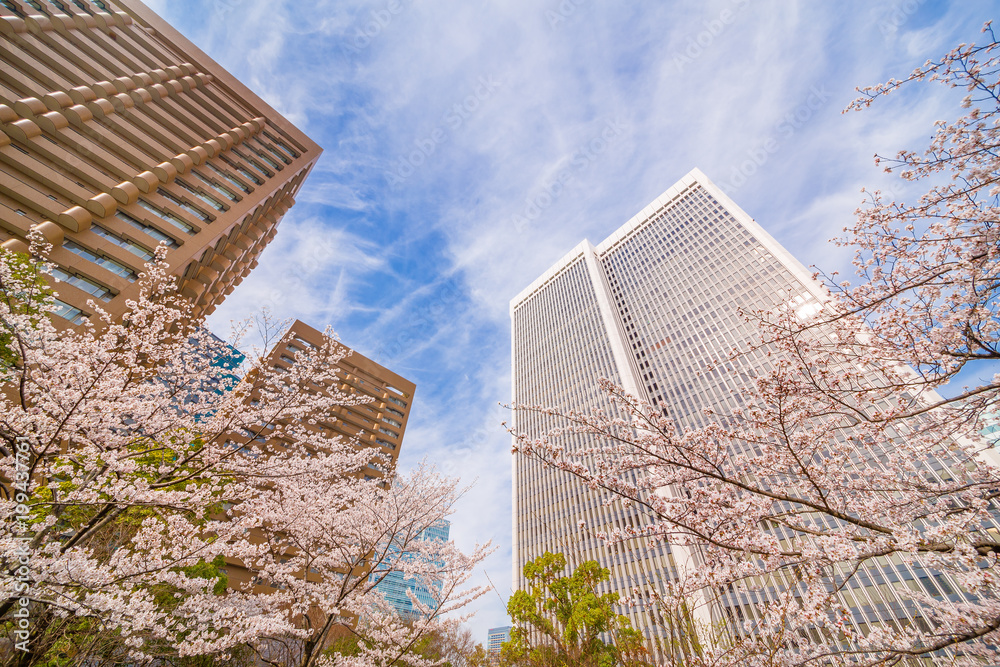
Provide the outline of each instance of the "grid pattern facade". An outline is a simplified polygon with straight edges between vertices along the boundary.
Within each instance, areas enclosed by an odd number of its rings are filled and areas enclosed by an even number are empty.
[[[93,313],[90,300],[116,317],[125,311],[125,301],[135,297],[137,278],[159,244],[167,245],[166,261],[198,315],[209,314],[251,270],[321,151],[319,147],[156,15],[136,0],[75,0],[71,2],[6,0],[0,3],[0,243],[7,249],[26,252],[29,235],[35,231],[53,246],[50,259],[56,266],[57,315],[70,324],[80,324]]]
[[[623,385],[627,381],[614,357],[621,354],[621,343],[607,325],[607,313],[599,299],[608,292],[602,275],[595,271],[594,247],[585,241],[567,256],[543,287],[512,309],[514,402],[521,404],[566,406],[581,409],[599,408],[614,414],[615,408],[597,386],[597,378],[605,377]],[[595,530],[648,525],[649,517],[635,507],[627,507],[617,500],[609,505],[568,473],[551,469],[525,457],[514,457],[514,539],[513,579],[521,589],[527,585],[522,575],[525,563],[547,552],[564,553],[570,571],[586,560],[594,560],[610,570],[610,580],[602,585],[602,591],[626,591],[633,586],[654,587],[675,575],[673,553],[667,545],[642,550],[617,546],[610,549],[597,539],[582,536],[578,528],[580,521]],[[522,432],[541,433],[557,425],[553,418],[531,413],[516,413],[517,429]],[[654,633],[656,625],[641,606],[621,609],[635,626]],[[568,447],[584,448],[591,446],[590,438],[578,434],[565,442]]]
[[[403,573],[398,571],[392,571],[380,582],[376,585],[376,589],[382,594],[387,602],[394,607],[401,617],[405,619],[411,619],[420,615],[409,597],[411,592],[420,603],[432,608],[436,606],[435,597],[425,585],[410,578],[405,577]],[[447,542],[450,534],[450,522],[446,520],[441,520],[421,532],[419,539],[440,542]]]
[[[391,458],[393,466],[398,458],[415,391],[415,384],[357,352],[348,349],[349,354],[338,362],[338,375],[341,379],[340,390],[350,395],[371,398],[370,402],[357,405],[336,406],[331,414],[317,417],[318,427],[357,441],[363,446],[377,449]],[[296,320],[269,355],[268,363],[277,368],[287,368],[294,364],[296,353],[308,347],[317,347],[323,344],[324,338],[321,332],[300,321]],[[371,476],[377,476],[377,471],[373,471]]]
[[[603,375],[666,411],[682,431],[706,425],[705,408],[724,416],[753,399],[738,393],[752,376],[772,369],[765,353],[745,354],[721,369],[709,370],[709,363],[726,358],[734,346],[746,353],[758,334],[737,311],[769,310],[786,305],[805,315],[815,313],[824,292],[808,271],[699,171],[693,171],[594,249],[591,286],[603,290],[614,314],[592,340],[579,326],[560,319],[581,317],[581,295],[561,286],[561,277],[576,260],[569,254],[511,302],[513,337],[513,402],[587,410],[604,405],[588,391]],[[861,631],[878,624],[912,624],[925,630],[929,627],[912,602],[898,594],[907,588],[956,601],[964,596],[954,582],[933,570],[908,566],[895,556],[871,561],[856,573],[836,572],[831,576],[849,580],[841,596]],[[581,519],[596,528],[592,509],[598,499],[573,481],[539,472],[516,457],[514,463],[515,582],[523,563],[541,554],[552,542],[536,539],[529,509],[545,513],[561,535],[568,536]],[[794,584],[780,574],[750,592],[719,591],[711,610],[714,618],[735,627],[757,619],[758,605]],[[619,350],[612,367],[578,361],[585,372],[573,376],[564,360],[582,360],[594,346]],[[655,581],[675,574],[652,559],[637,561],[637,582]],[[515,412],[517,431],[540,436],[550,425],[531,415]],[[574,502],[562,508],[538,509],[570,493],[578,493]],[[658,636],[658,629],[641,616],[632,620],[650,638]],[[611,588],[626,596],[630,582],[615,576]],[[931,462],[928,474],[944,474],[941,462]],[[699,553],[682,554],[697,565]],[[607,566],[607,555],[595,559]]]
[[[511,626],[505,626],[501,627],[488,629],[487,652],[490,665],[499,665],[501,648],[503,643],[509,641],[510,637]]]

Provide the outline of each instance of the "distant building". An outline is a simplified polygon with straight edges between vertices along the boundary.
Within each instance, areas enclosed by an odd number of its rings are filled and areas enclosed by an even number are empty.
[[[116,318],[126,311],[126,301],[137,297],[138,277],[160,243],[167,246],[165,261],[196,316],[210,314],[252,269],[321,152],[314,142],[138,0],[76,0],[72,2],[8,0],[0,3],[0,26],[5,37],[0,62],[0,169],[0,246],[10,250],[26,252],[29,234],[36,231],[51,244],[57,295],[56,322],[78,326],[92,315],[91,299]]]
[[[345,346],[350,353],[338,362],[339,390],[369,400],[361,404],[335,407],[330,415],[315,415],[317,427],[356,441],[359,447],[373,449],[390,458],[393,466],[398,458],[416,386],[412,382]],[[265,363],[274,368],[290,368],[295,362],[296,353],[323,345],[325,339],[321,332],[297,319],[269,353]],[[232,587],[238,587],[252,579],[257,580],[251,571],[232,561],[227,569]],[[377,464],[373,464],[362,472],[366,478],[379,478],[385,474]],[[448,539],[446,526],[443,538]]]
[[[239,368],[245,359],[245,355],[240,351],[211,332],[206,332],[209,340],[205,342],[208,349],[199,349],[199,353],[206,355],[206,358],[211,359],[211,366],[224,371],[202,381],[197,392],[192,392],[183,401],[188,404],[200,400],[198,395],[201,391],[210,390],[217,394],[223,394],[235,388],[240,382]],[[209,415],[208,414],[201,416],[201,420]]]
[[[409,596],[411,591],[420,603],[432,607],[436,604],[435,593],[422,584],[404,576],[402,572],[392,571],[375,587],[404,619],[416,617],[420,615]],[[420,539],[444,542],[448,541],[450,530],[450,521],[442,520],[421,532]]]
[[[989,412],[983,415],[983,421],[987,424],[980,432],[994,448],[1000,449],[1000,413],[994,412]]]
[[[487,652],[491,665],[498,665],[500,656],[501,645],[505,642],[509,641],[510,637],[511,626],[504,626],[500,627],[488,629]]]

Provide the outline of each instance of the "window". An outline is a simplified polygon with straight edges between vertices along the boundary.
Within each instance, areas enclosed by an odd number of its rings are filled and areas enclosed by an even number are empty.
[[[240,189],[245,193],[250,193],[253,189],[211,163],[206,163],[206,166],[218,175],[234,185]],[[231,164],[223,158],[223,160],[232,166]]]
[[[25,16],[22,10],[16,5],[8,0],[0,0],[0,5],[12,12],[16,15],[23,18]]]
[[[395,404],[405,408],[407,405],[407,403],[395,397],[390,395],[391,396],[387,396],[387,400]]]
[[[389,424],[397,427],[401,427],[402,425],[401,423],[393,419],[386,417],[382,416],[382,421]]]
[[[386,407],[386,411],[401,418],[405,415],[401,412],[392,408]]]
[[[106,302],[111,300],[114,295],[111,289],[79,274],[74,273],[70,273],[59,267],[54,267],[52,271],[52,275],[59,280],[73,286]]]
[[[147,249],[129,240],[125,239],[102,227],[97,225],[92,225],[91,230],[93,233],[106,239],[118,246],[123,248],[147,261],[153,259],[153,253]]]
[[[226,208],[221,202],[212,197],[201,192],[194,187],[179,178],[175,179],[175,183],[210,206],[219,211],[224,211]]]
[[[52,313],[67,320],[76,325],[82,324],[87,318],[81,310],[54,298],[54,307]]]
[[[206,222],[210,221],[210,215],[199,209],[189,204],[162,188],[160,188],[157,193],[170,201],[180,208],[188,212]]]
[[[238,201],[238,196],[230,190],[212,181],[197,171],[193,170],[191,173],[205,184],[220,192],[232,201]]]
[[[174,215],[164,211],[140,198],[138,202],[139,206],[152,213],[164,221],[191,235],[195,234],[196,232],[193,226]]]
[[[264,177],[268,178],[272,175],[268,171],[257,162],[245,154],[234,148],[230,150],[252,167],[262,174]]]
[[[380,438],[376,438],[376,442],[380,445],[387,448],[394,450],[396,449],[396,445],[385,440]]]
[[[275,170],[280,171],[283,167],[278,164],[265,153],[247,142],[245,145],[258,157],[265,161]],[[286,161],[287,161],[287,158],[281,158]],[[252,140],[256,142],[256,139]]]
[[[137,275],[133,269],[117,261],[83,247],[71,241],[66,241],[62,247],[105,269],[116,275],[123,277],[130,282],[134,282],[137,278]]]
[[[290,148],[281,140],[277,138],[270,133],[265,129],[262,134],[267,138],[273,143],[285,151],[294,158],[299,158],[299,153],[295,151]]]
[[[398,434],[390,430],[386,429],[382,427],[378,427],[378,431],[382,433],[390,436],[396,438],[400,437],[399,436]]]
[[[266,148],[271,154],[273,154],[286,165],[291,164],[291,159],[288,153],[288,149],[283,146],[278,146],[267,144],[261,139],[258,136],[255,141]]]
[[[117,211],[115,217],[159,242],[165,243],[169,247],[177,247],[177,242],[171,237],[165,234],[157,229],[146,224],[121,211]]]

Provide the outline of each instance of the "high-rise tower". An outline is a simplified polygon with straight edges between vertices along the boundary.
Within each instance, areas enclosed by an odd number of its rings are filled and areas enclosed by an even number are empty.
[[[695,169],[596,247],[585,240],[511,301],[513,403],[581,410],[600,408],[614,415],[615,407],[598,388],[598,378],[605,377],[650,403],[661,406],[682,431],[707,425],[706,408],[725,415],[754,399],[739,394],[749,378],[772,369],[765,352],[754,352],[747,346],[760,335],[738,312],[770,311],[786,304],[805,316],[817,312],[825,291],[809,272],[701,172]],[[632,587],[657,589],[677,576],[678,566],[699,565],[699,552],[677,547],[606,546],[578,530],[581,521],[594,530],[647,526],[652,520],[639,507],[601,503],[603,498],[569,475],[520,456],[513,460],[514,581],[523,588],[523,565],[546,551],[564,552],[571,566],[591,558],[612,570],[607,589],[628,596]],[[921,625],[924,621],[908,598],[895,593],[913,585],[931,595],[951,594],[950,583],[928,569],[874,560],[862,567],[846,602],[859,629],[886,622]],[[712,618],[733,623],[756,619],[759,601],[729,590],[713,593]],[[535,412],[516,411],[514,429],[535,438],[556,425],[554,418]],[[647,638],[652,651],[664,630],[652,610],[623,609]],[[726,359],[734,346],[745,352],[722,372],[708,368],[715,360]],[[569,447],[589,445],[585,435],[575,434],[560,440]]]
[[[0,245],[13,250],[26,251],[29,232],[38,231],[53,247],[51,257],[59,283],[56,315],[77,325],[91,314],[90,299],[117,317],[137,292],[136,279],[160,242],[167,245],[166,261],[179,280],[180,292],[194,303],[196,315],[210,313],[253,267],[321,151],[317,145],[138,0],[1,1],[0,10]]]
[[[381,457],[356,474],[369,480],[386,477],[386,467],[396,468],[416,388],[414,383],[359,353],[342,345],[345,355],[336,365],[340,382],[336,389],[353,398],[354,403],[335,407],[330,413],[313,415],[310,428],[323,431],[332,436],[340,436],[358,448],[369,449]],[[264,365],[285,372],[296,363],[296,355],[310,348],[321,348],[326,342],[325,334],[296,319],[264,359]],[[235,588],[253,581],[257,592],[267,592],[271,585],[257,573],[236,561],[227,561],[230,584]],[[429,530],[428,538],[447,540],[447,526],[442,529]],[[264,442],[269,429],[265,427],[257,432],[255,437]],[[255,433],[245,431],[240,435],[254,437]]]

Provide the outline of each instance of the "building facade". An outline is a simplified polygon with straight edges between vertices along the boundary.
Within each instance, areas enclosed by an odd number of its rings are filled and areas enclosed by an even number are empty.
[[[816,312],[825,296],[823,288],[800,263],[699,171],[695,169],[597,246],[583,241],[511,301],[513,403],[590,411],[596,407],[615,415],[615,407],[598,388],[599,377],[610,379],[634,395],[661,407],[682,432],[707,425],[706,409],[725,416],[755,399],[739,394],[747,379],[772,368],[765,352],[748,352],[758,333],[738,312],[769,311],[788,304],[804,315]],[[678,567],[698,566],[699,553],[678,546],[608,547],[578,530],[582,521],[592,530],[647,526],[651,520],[639,508],[601,502],[603,498],[566,473],[550,469],[524,457],[513,458],[514,581],[523,589],[522,566],[545,551],[564,552],[572,568],[584,560],[595,560],[612,571],[605,589],[629,596],[632,586],[663,591],[663,584],[677,577]],[[857,574],[845,599],[859,630],[886,622],[927,626],[910,599],[894,593],[915,586],[931,595],[952,595],[958,588],[931,571],[877,559]],[[720,591],[701,620],[741,627],[744,621],[757,621],[758,603],[775,592],[765,586],[750,599],[744,592]],[[646,637],[648,649],[658,656],[657,642],[667,642],[669,633],[654,612],[639,605],[621,610]],[[553,418],[530,412],[514,412],[515,431],[538,437],[556,425]],[[745,351],[725,374],[708,368],[712,361],[726,359],[735,346]],[[566,447],[582,447],[594,444],[580,434],[565,438]]]
[[[138,276],[160,243],[167,246],[165,259],[198,316],[210,314],[253,267],[321,152],[316,144],[138,0],[1,1],[0,8],[0,244],[9,250],[26,251],[33,231],[51,244],[59,314],[64,323],[80,324],[93,314],[90,300],[117,318],[136,294]]]
[[[416,388],[414,383],[345,346],[346,355],[338,362],[339,390],[363,401],[353,405],[336,406],[329,415],[315,415],[315,428],[352,440],[358,447],[370,449],[382,455],[382,463],[374,462],[362,472],[366,479],[385,477],[384,464],[388,458],[393,467],[398,459]],[[295,354],[308,349],[324,345],[324,334],[297,319],[270,351],[264,363],[272,368],[287,369],[295,363]],[[254,592],[267,592],[268,584],[243,564],[233,560],[227,562],[230,585],[235,588],[243,588],[252,582]]]
[[[487,653],[490,665],[499,665],[501,648],[502,644],[510,640],[510,636],[511,626],[501,626],[503,627],[491,628],[488,631],[487,648]]]
[[[402,619],[413,619],[422,615],[409,597],[411,593],[422,604],[432,608],[436,606],[435,596],[426,585],[411,578],[404,576],[402,572],[393,570],[386,575],[375,587],[384,597],[387,602],[396,610]],[[450,534],[450,520],[441,520],[421,532],[419,539],[440,542],[447,542]]]

